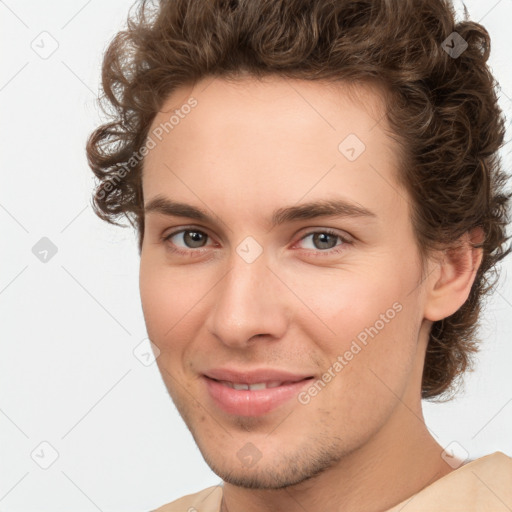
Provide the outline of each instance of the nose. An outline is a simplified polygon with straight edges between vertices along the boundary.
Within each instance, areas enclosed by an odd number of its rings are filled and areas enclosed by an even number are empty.
[[[231,259],[230,269],[214,289],[212,296],[213,305],[207,318],[206,325],[207,330],[223,343],[232,348],[245,348],[261,336],[270,339],[278,339],[283,337],[288,327],[290,312],[285,301],[287,296],[282,289],[283,285],[267,265],[266,259],[262,255],[254,262],[248,263],[235,253]]]

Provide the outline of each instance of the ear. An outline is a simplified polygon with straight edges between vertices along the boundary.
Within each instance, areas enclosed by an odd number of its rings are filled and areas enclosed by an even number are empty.
[[[464,304],[468,297],[478,269],[481,263],[483,252],[482,247],[474,247],[474,244],[479,245],[484,242],[484,231],[478,227],[466,233],[458,240],[454,247],[443,251],[439,260],[435,265],[437,271],[430,274],[431,278],[427,285],[427,292],[424,315],[427,320],[437,321],[452,315]]]

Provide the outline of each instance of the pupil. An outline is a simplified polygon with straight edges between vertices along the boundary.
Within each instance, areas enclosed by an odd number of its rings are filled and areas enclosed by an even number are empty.
[[[336,237],[333,235],[326,233],[316,233],[313,238],[315,246],[320,249],[328,249],[334,247],[336,244]],[[334,241],[334,244],[329,244],[328,239],[331,238],[331,241]]]
[[[193,248],[202,247],[200,246],[204,245],[203,233],[192,231],[186,231],[184,235],[185,241],[186,244]]]

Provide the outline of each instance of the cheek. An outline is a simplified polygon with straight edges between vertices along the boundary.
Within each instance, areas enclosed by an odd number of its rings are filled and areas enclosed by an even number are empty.
[[[139,282],[141,302],[149,338],[160,346],[166,343],[179,319],[184,316],[189,288],[185,287],[178,281],[176,272],[172,273],[169,269],[163,269],[160,265],[148,258],[141,257]]]
[[[172,294],[165,293],[166,285],[160,278],[159,280],[155,270],[151,270],[148,265],[141,264],[139,285],[140,291],[141,303],[144,315],[146,326],[151,338],[161,339],[164,327],[163,323],[168,321],[167,312],[172,309]]]
[[[421,320],[418,304],[418,293],[411,293],[419,277],[419,267],[415,268],[410,257],[409,265],[405,265],[406,255],[394,258],[383,254],[360,266],[347,267],[321,272],[301,273],[300,279],[295,278],[292,285],[295,292],[307,306],[309,311],[300,309],[295,316],[295,321],[316,345],[316,349],[322,356],[323,363],[328,368],[342,356],[347,362],[347,379],[353,370],[357,373],[371,368],[380,373],[392,369],[396,369],[394,377],[398,380],[409,371],[416,351],[417,338]]]
[[[333,337],[340,339],[346,339],[354,337],[366,328],[372,326],[377,323],[377,329],[382,330],[385,322],[386,327],[393,323],[398,311],[403,305],[406,287],[404,282],[393,278],[389,269],[382,269],[382,272],[373,272],[367,268],[357,269],[340,268],[333,272],[320,272],[302,273],[299,279],[295,278],[291,287],[304,305],[309,309],[309,325],[317,332],[321,329],[328,329]],[[300,321],[299,310],[295,320]],[[299,303],[296,308],[302,311],[302,307]]]
[[[149,338],[160,348],[162,360],[169,358],[171,353],[175,355],[179,353],[184,354],[192,339],[196,338],[198,329],[203,325],[206,312],[208,308],[208,293],[215,282],[204,272],[199,272],[195,269],[179,268],[171,268],[155,258],[147,257],[141,257],[139,280],[140,294],[145,323]],[[179,359],[170,357],[174,361]]]

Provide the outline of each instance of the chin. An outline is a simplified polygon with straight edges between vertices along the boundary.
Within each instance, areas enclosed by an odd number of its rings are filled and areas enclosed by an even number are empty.
[[[297,485],[307,481],[322,473],[337,463],[340,458],[336,456],[338,449],[331,450],[323,448],[301,447],[293,454],[274,453],[272,460],[261,453],[257,461],[243,456],[256,448],[249,442],[242,449],[230,458],[220,453],[214,453],[208,452],[198,445],[205,461],[214,473],[225,482],[235,486],[250,489],[275,490]],[[239,455],[246,447],[246,452]]]

